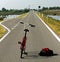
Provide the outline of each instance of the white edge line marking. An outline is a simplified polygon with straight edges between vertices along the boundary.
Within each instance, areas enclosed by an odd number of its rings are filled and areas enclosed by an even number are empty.
[[[48,29],[54,36],[60,43],[60,39],[53,31],[42,19],[36,14],[37,16],[41,21]]]
[[[2,26],[9,31],[0,39],[0,43],[10,32],[10,29],[9,29],[5,26],[1,24],[0,25]]]
[[[7,27],[2,24],[2,23],[6,21],[7,20],[0,22],[0,25],[7,29],[8,30],[7,34],[4,35],[0,40],[1,43],[2,41],[11,31],[11,30],[7,28]],[[16,28],[20,22],[20,20],[12,29],[12,30]],[[22,18],[24,18],[30,13],[26,13],[28,14]]]

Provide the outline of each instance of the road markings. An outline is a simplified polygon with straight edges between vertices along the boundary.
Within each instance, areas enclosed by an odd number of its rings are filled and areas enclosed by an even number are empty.
[[[0,25],[7,29],[8,31],[0,40],[1,43],[2,41],[11,31],[11,30],[2,24],[4,22],[8,20],[6,20],[1,22],[0,21]],[[19,25],[20,21],[12,28],[11,27],[12,31],[14,29]],[[23,20],[27,15],[28,17],[29,12],[26,16],[24,16]]]
[[[43,20],[36,14],[36,15],[41,21],[48,29],[54,36],[58,41],[59,43],[60,41],[60,39],[54,32]]]
[[[2,24],[2,23],[6,21],[7,20],[0,22],[0,25],[4,27],[4,28],[8,30],[8,31],[0,40],[1,43],[2,41],[11,31],[11,30],[7,28],[7,27]]]
[[[0,42],[11,32],[10,29],[9,29],[5,26],[0,23],[0,25],[4,27],[4,28],[8,30],[8,31],[0,40]]]
[[[13,30],[14,29],[19,25],[20,21],[16,24],[16,25],[11,28]],[[21,21],[21,23],[23,19],[28,16],[29,13],[23,17]]]
[[[11,28],[13,30],[14,29],[19,25],[20,21],[16,24],[16,25]]]

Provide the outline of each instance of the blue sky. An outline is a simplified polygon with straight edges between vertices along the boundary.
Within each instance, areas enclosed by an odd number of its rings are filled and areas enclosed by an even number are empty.
[[[30,8],[28,7],[33,8],[38,8],[38,6],[45,7],[46,7],[59,6],[60,8],[60,0],[0,0],[0,9],[4,8],[3,7],[7,9],[17,9]]]

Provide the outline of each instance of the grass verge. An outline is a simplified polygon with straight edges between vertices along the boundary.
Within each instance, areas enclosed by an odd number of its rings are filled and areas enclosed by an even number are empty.
[[[60,36],[60,21],[58,20],[56,20],[50,17],[48,17],[45,15],[41,13],[38,13],[38,14],[43,21],[53,30],[56,34]]]
[[[27,13],[23,13],[25,14],[21,14],[21,15],[17,17],[20,19],[22,19],[25,15],[26,17]]]
[[[7,30],[3,27],[0,25],[0,38],[2,38],[4,34],[5,34]]]

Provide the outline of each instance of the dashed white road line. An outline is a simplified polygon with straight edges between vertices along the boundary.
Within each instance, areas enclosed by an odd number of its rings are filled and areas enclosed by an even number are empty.
[[[15,25],[15,26],[11,28],[13,30],[14,29],[19,25],[20,21]],[[29,12],[26,16],[24,16],[22,20],[27,16],[28,16]]]
[[[11,31],[11,30],[2,24],[4,22],[8,20],[6,20],[1,22],[0,21],[0,25],[4,27],[4,28],[8,30],[7,34],[4,35],[0,40],[1,43],[2,41]],[[11,27],[12,30],[16,28],[20,22],[20,20],[12,29]],[[24,19],[27,15],[28,17],[29,12],[25,17],[24,15]]]
[[[54,32],[43,20],[36,14],[37,16],[41,21],[48,29],[54,36],[58,41],[59,43],[60,41],[60,39]]]
[[[14,29],[19,25],[20,21],[16,24],[16,25],[11,28],[13,30]]]

